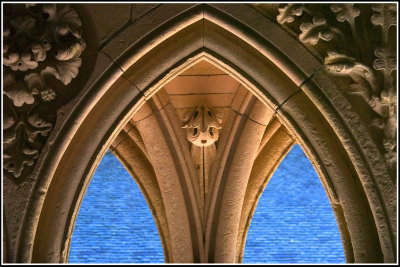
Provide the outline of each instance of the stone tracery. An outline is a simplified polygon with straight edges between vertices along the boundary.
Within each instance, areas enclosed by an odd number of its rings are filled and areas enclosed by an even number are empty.
[[[6,183],[7,203],[5,215],[10,221],[6,236],[8,261],[66,261],[73,217],[96,157],[115,137],[120,143],[125,138],[130,144],[126,158],[138,155],[130,172],[139,173],[151,203],[162,203],[166,206],[150,205],[156,215],[168,261],[240,261],[246,233],[260,188],[266,185],[270,172],[293,141],[287,133],[291,131],[307,147],[327,191],[339,222],[348,261],[394,261],[395,213],[396,132],[397,98],[394,73],[396,69],[394,30],[396,26],[395,5],[372,5],[336,4],[332,5],[286,4],[281,8],[274,4],[255,5],[262,14],[266,8],[267,18],[261,19],[255,11],[243,5],[239,13],[228,5],[173,6],[163,5],[143,11],[143,20],[152,18],[153,12],[176,12],[173,20],[169,14],[162,28],[154,21],[132,48],[125,36],[134,36],[143,21],[136,19],[120,27],[98,54],[103,56],[100,69],[112,68],[99,83],[88,89],[88,95],[71,104],[79,110],[63,126],[54,131],[61,136],[52,145],[60,150],[73,152],[55,156],[51,147],[43,156],[55,165],[38,166],[29,182],[38,181],[23,195],[13,183]],[[54,125],[60,93],[68,89],[81,71],[82,53],[85,49],[81,19],[69,5],[27,5],[6,5],[3,58],[5,107],[4,124],[4,173],[23,181],[30,173]],[[213,162],[227,172],[210,171],[215,179],[203,184],[192,186],[196,171],[190,163],[190,157],[195,163],[200,158],[194,145],[190,153],[180,136],[180,125],[165,103],[162,93],[152,100],[147,99],[149,88],[190,56],[199,55],[199,49],[208,52],[230,65],[251,78],[251,82],[235,72],[235,77],[248,86],[259,99],[268,98],[281,122],[262,116],[261,107],[253,107],[256,96],[249,93],[235,115],[245,115],[260,122],[251,132],[242,127],[244,118],[237,119],[234,129],[244,130],[218,139],[219,159],[212,153]],[[350,114],[354,127],[360,119],[368,128],[368,133],[356,133],[354,138],[364,146],[355,144],[341,120],[334,110],[347,105],[337,105],[335,97],[344,103],[332,87],[319,84],[312,97],[307,98],[316,73],[322,75],[321,67],[344,93],[352,106],[342,114]],[[134,122],[133,127],[119,135],[110,132],[132,106],[130,103],[144,103],[159,115]],[[159,148],[150,137],[141,138],[138,128],[145,129],[145,123],[150,124],[166,138]],[[245,144],[247,139],[260,144],[257,150],[240,145],[233,156],[220,144],[236,147],[238,140]],[[300,63],[302,72],[313,59],[311,52],[320,60],[310,75],[298,74],[293,66]],[[302,52],[294,57],[284,44],[292,42],[281,28],[274,28],[276,23],[299,40],[293,48]],[[386,181],[387,169],[381,165],[375,144],[386,159],[393,183]],[[29,214],[21,221],[10,206],[28,207]],[[254,18],[265,27],[257,32],[265,43],[256,41]],[[281,44],[270,34],[278,31],[284,40],[281,52],[276,53]],[[183,228],[171,220],[177,215],[187,221]],[[158,158],[160,151],[172,158],[167,165]],[[280,153],[272,153],[275,142],[280,142]],[[243,160],[252,161],[257,168],[250,170]],[[113,149],[123,162],[121,146]],[[190,22],[178,22],[183,16],[187,12]],[[154,60],[159,63],[157,70],[148,65]],[[232,166],[238,166],[242,177],[237,176]],[[172,166],[170,174],[164,172],[166,166]],[[181,240],[183,245],[176,246],[172,241]],[[171,209],[177,202],[181,211]],[[222,218],[235,217],[225,224]],[[51,116],[45,116],[43,110],[50,111]],[[243,25],[251,30],[242,33]],[[360,234],[354,227],[369,233]],[[102,118],[101,123],[89,118]],[[227,121],[224,116],[222,134]],[[351,185],[344,192],[343,184]],[[146,100],[135,98],[143,94]],[[308,61],[302,62],[303,53]],[[324,90],[334,94],[326,96]],[[114,48],[124,46],[128,50]],[[145,58],[142,62],[134,57]],[[371,26],[370,33],[364,30]]]

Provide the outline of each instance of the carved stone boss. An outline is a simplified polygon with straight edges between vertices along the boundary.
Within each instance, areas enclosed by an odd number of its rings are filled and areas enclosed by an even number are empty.
[[[201,198],[204,206],[205,195],[207,194],[208,190],[209,179],[211,166],[216,156],[216,147],[215,143],[219,137],[219,131],[221,128],[221,124],[222,120],[220,115],[211,108],[206,105],[199,105],[193,113],[184,117],[184,125],[181,127],[186,129],[188,141],[192,144],[191,149],[191,155],[196,167],[199,186],[201,194]]]
[[[77,75],[82,62],[80,57],[87,44],[82,37],[82,23],[76,11],[68,5],[56,4],[30,4],[8,4],[4,5],[3,21],[4,25],[3,38],[3,76],[4,114],[3,118],[4,136],[4,172],[15,178],[27,177],[29,170],[23,172],[29,166],[33,166],[53,126],[52,123],[42,118],[44,112],[55,114],[55,110],[51,110],[46,108],[40,108],[57,100],[58,95],[57,91],[65,88]]]
[[[386,162],[394,178],[396,171],[396,127],[397,94],[394,75],[396,68],[396,40],[397,12],[395,4],[339,4],[323,5],[297,4],[285,4],[278,8],[279,13],[276,18],[278,22],[298,36],[299,40],[315,52],[318,56],[322,56],[326,71],[331,75],[334,81],[340,88],[344,88],[345,92],[353,106],[366,121],[373,136],[377,136],[378,143],[382,147]],[[365,103],[364,108],[355,101],[356,97]]]

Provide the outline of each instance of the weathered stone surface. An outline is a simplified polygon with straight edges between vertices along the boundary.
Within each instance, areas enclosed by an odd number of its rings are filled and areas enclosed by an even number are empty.
[[[119,4],[90,4],[87,9],[91,18],[92,18],[99,41],[100,45],[112,39],[113,35],[115,34],[125,25],[131,20],[131,6],[128,4],[117,3]]]
[[[160,5],[156,4],[146,4],[142,3],[140,4],[131,4],[131,21],[133,21],[133,22],[152,10],[156,8]]]
[[[333,207],[340,230],[348,262],[396,263],[397,218],[396,145],[397,88],[394,75],[396,68],[396,6],[392,4],[282,4],[253,5],[231,4],[163,4],[155,6],[112,5],[122,12],[98,14],[111,5],[82,5],[47,4],[5,5],[3,66],[4,72],[4,177],[3,186],[5,255],[8,262],[66,262],[75,219],[89,180],[102,156],[111,145],[130,172],[150,178],[142,185],[161,233],[168,262],[240,262],[250,216],[265,182],[261,177],[272,172],[292,143],[300,143],[319,175]],[[213,106],[222,119],[218,140],[214,140],[215,150],[192,150],[183,126],[186,108],[194,110],[198,104]],[[194,74],[206,71],[227,73],[241,85],[233,90],[226,78],[221,93],[229,95],[217,102],[215,96],[204,97],[214,89],[201,90],[189,96],[194,106],[178,106],[185,99],[167,93],[184,91],[185,86],[167,88],[183,78],[172,79],[185,72]],[[201,59],[216,67],[194,69]]]

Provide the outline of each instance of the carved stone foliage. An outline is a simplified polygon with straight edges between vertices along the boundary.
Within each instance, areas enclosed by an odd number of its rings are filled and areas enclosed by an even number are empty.
[[[217,114],[209,107],[205,105],[199,105],[191,116],[187,116],[188,119],[182,127],[187,129],[187,138],[190,142],[196,146],[202,147],[209,146],[213,144],[218,140],[219,136],[219,129],[221,129],[221,117]]]
[[[396,65],[396,29],[397,23],[396,18],[397,12],[395,4],[339,4],[319,5],[295,3],[291,4],[281,4],[276,15],[276,21],[293,34],[323,62],[326,71],[337,85],[344,90],[346,96],[368,126],[372,135],[380,146],[393,176],[396,166],[396,121],[397,99],[395,75]]]
[[[53,103],[61,103],[63,100],[57,100],[62,90],[67,90],[67,86],[77,76],[82,63],[81,53],[86,49],[86,43],[82,36],[82,23],[77,11],[68,5],[56,4],[30,4],[5,4],[3,16],[4,29],[3,34],[3,62],[4,128],[4,172],[15,178],[20,178],[27,175],[30,170],[24,171],[29,166],[33,166],[54,123],[56,110]]]
[[[198,182],[201,195],[201,202],[204,206],[206,196],[208,192],[208,188],[209,184],[211,167],[215,159],[217,154],[215,142],[219,139],[219,134],[221,127],[222,120],[221,115],[216,112],[210,107],[206,105],[200,105],[195,108],[193,112],[187,113],[184,117],[184,125],[181,127],[186,129],[187,133],[187,139],[191,144],[191,155],[197,171]]]

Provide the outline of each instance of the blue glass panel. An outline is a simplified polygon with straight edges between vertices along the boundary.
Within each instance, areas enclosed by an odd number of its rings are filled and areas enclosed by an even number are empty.
[[[266,187],[260,199],[249,228],[244,254],[243,263],[345,263],[344,254],[339,232],[333,212],[326,194],[316,172],[299,145],[295,145],[283,160]]]
[[[122,165],[111,152],[107,152],[100,163],[90,183],[80,208],[72,238],[69,259],[69,263],[164,263],[164,257],[159,235],[154,220],[145,200],[136,183]]]

